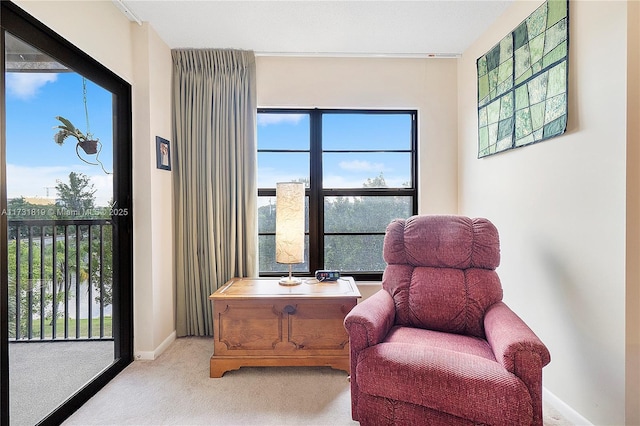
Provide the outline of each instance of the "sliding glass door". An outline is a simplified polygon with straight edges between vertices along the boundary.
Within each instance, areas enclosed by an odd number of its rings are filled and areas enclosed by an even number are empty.
[[[58,423],[132,360],[131,321],[131,163],[130,86],[28,16],[14,5],[2,2],[3,85],[2,186],[2,321],[3,351],[2,392],[2,423],[14,425],[45,423]]]

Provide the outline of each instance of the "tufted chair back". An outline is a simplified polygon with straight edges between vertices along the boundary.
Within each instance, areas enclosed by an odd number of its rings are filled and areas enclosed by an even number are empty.
[[[384,242],[383,255],[387,266],[383,275],[383,288],[393,297],[396,311],[395,325],[421,328],[485,338],[483,321],[485,312],[488,307],[502,300],[503,293],[499,277],[495,271],[500,261],[499,237],[496,227],[487,219],[440,215],[428,215],[395,220],[388,225]]]

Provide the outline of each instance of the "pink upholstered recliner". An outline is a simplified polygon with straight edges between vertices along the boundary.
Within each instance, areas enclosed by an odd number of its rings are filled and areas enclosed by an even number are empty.
[[[363,425],[542,425],[542,368],[550,362],[550,355],[546,347],[524,322],[502,302],[502,286],[495,270],[500,260],[498,231],[489,220],[454,216],[414,216],[404,220],[395,220],[387,228],[383,252],[387,265],[383,277],[383,289],[357,305],[345,318],[345,326],[350,336],[352,417]]]

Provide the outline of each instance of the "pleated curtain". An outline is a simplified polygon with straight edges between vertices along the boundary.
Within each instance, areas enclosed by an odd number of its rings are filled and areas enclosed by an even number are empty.
[[[176,328],[178,336],[194,335],[199,336],[212,335],[212,310],[208,296],[232,277],[257,276],[257,205],[256,86],[255,57],[253,52],[227,49],[176,49],[172,51],[173,64],[174,154],[176,273]]]

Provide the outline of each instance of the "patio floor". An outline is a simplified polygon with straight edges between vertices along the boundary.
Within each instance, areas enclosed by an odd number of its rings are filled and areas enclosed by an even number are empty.
[[[18,426],[34,425],[114,361],[114,341],[54,341],[52,342],[9,342],[10,384],[10,424]]]

